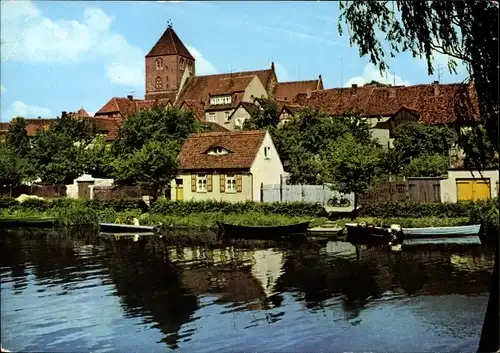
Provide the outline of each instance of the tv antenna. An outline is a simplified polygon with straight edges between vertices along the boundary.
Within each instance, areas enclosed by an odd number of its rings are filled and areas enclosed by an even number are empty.
[[[343,58],[341,55],[340,64],[340,79],[341,81],[340,86],[342,89],[343,85]]]
[[[442,69],[443,71],[443,69],[441,64],[438,64],[437,67],[438,82],[439,84],[441,80],[441,76],[443,72]]]

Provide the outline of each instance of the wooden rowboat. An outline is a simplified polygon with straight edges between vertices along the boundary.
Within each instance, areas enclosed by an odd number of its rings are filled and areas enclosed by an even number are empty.
[[[402,242],[402,234],[399,225],[393,225],[390,227],[367,225],[356,223],[349,223],[345,225],[347,232],[346,240],[354,244],[372,244],[389,245]]]
[[[480,225],[479,224],[475,225],[456,226],[450,227],[436,227],[414,228],[401,228],[405,239],[424,238],[430,238],[434,237],[437,238],[450,237],[465,236],[478,235],[480,229]]]
[[[38,228],[52,228],[57,225],[57,220],[54,218],[18,218],[20,219],[12,218],[8,218],[6,219],[0,219],[0,228],[4,229],[13,228],[25,228],[29,227]]]
[[[220,235],[225,238],[253,239],[266,240],[279,240],[285,238],[305,238],[310,222],[310,221],[301,223],[281,226],[249,226],[235,225],[221,222],[217,222],[218,230]]]

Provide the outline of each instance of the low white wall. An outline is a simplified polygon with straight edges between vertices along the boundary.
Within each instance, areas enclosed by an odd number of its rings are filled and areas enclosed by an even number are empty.
[[[497,184],[499,180],[499,171],[497,170],[476,171],[458,170],[449,170],[448,173],[448,178],[440,181],[440,190],[441,202],[448,202],[457,203],[457,190],[456,179],[490,179],[491,195],[491,199],[498,195]]]
[[[74,198],[78,198],[78,181],[93,181],[95,184],[90,186],[90,197],[92,200],[94,193],[94,186],[112,186],[115,179],[109,179],[95,178],[87,174],[85,174],[73,180],[73,184],[66,185],[67,189],[66,190],[67,197]]]

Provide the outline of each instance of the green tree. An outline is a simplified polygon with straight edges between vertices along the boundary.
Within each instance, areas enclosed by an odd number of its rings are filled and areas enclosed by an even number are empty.
[[[405,166],[403,172],[406,177],[437,177],[441,176],[447,172],[449,165],[449,157],[438,154],[425,154],[413,159],[409,164],[410,165]]]
[[[270,132],[277,128],[279,123],[279,116],[278,105],[276,101],[272,99],[262,99],[258,102],[260,103],[260,108],[255,110],[251,115],[250,119],[248,119],[244,122],[243,129],[248,130],[255,130],[268,129]]]
[[[323,172],[323,180],[328,183],[332,184],[333,189],[343,193],[354,192],[354,207],[357,208],[359,194],[365,192],[371,188],[377,180],[379,173],[380,156],[382,151],[381,147],[368,145],[358,140],[351,134],[346,135],[330,143],[322,154]]]
[[[356,1],[340,1],[339,33],[343,32],[342,23],[348,24],[351,44],[359,46],[360,56],[369,56],[370,61],[384,71],[389,68],[387,64],[387,53],[392,57],[401,52],[410,52],[415,57],[426,57],[429,76],[434,72],[433,60],[435,52],[447,55],[451,58],[448,64],[450,72],[456,72],[456,59],[465,63],[470,79],[475,85],[480,116],[485,120],[485,130],[490,143],[475,149],[470,146],[467,139],[461,139],[460,143],[479,167],[489,161],[482,158],[488,154],[473,155],[475,150],[487,150],[491,145],[494,152],[499,149],[498,89],[499,85],[498,74],[499,67],[498,52],[498,1],[444,1],[438,0],[424,1],[403,0],[387,2],[354,0]],[[458,126],[471,121],[472,96],[465,85],[456,100],[456,111],[459,116]],[[381,43],[384,38],[389,45]],[[385,38],[379,33],[385,33]]]
[[[17,156],[21,157],[25,157],[29,155],[30,151],[30,143],[28,135],[26,129],[27,124],[24,118],[18,117],[11,121],[8,132],[6,138],[6,147],[13,151]]]
[[[86,156],[86,173],[91,175],[97,178],[110,178],[113,174],[114,170],[113,165],[115,158],[112,152],[111,148],[111,144],[107,143],[102,136],[96,136],[93,142],[87,147],[85,152]]]
[[[200,131],[200,126],[199,122],[191,112],[175,108],[169,108],[165,109],[160,107],[149,110],[141,110],[134,115],[127,118],[121,128],[117,140],[113,143],[112,150],[116,157],[117,156],[132,154],[135,150],[139,150],[147,143],[152,140],[161,142],[167,139],[175,140],[180,144],[192,133]]]
[[[403,163],[409,163],[410,159],[418,157],[427,154],[436,154],[448,156],[450,150],[456,142],[456,135],[452,130],[445,127],[440,127],[427,125],[411,122],[399,125],[394,132],[395,137],[394,142],[394,149],[400,154],[400,158]]]
[[[4,142],[0,142],[0,186],[6,186],[12,188],[22,184],[25,175],[25,171],[28,166],[27,160],[21,157],[7,146]]]
[[[132,184],[151,191],[153,194],[153,199],[155,199],[168,188],[171,181],[176,175],[178,166],[177,155],[180,149],[180,147],[177,141],[168,139],[162,142],[151,140],[145,143],[141,149],[135,151],[130,154],[121,156],[113,162],[115,179],[117,184],[124,184],[128,185]]]

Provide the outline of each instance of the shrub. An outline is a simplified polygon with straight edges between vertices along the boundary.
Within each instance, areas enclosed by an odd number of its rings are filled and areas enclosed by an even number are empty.
[[[214,213],[219,212],[225,214],[233,214],[255,212],[267,214],[276,214],[289,216],[306,217],[321,217],[326,216],[326,210],[320,205],[299,202],[287,203],[260,203],[249,201],[245,202],[233,203],[222,201],[179,201],[159,200],[151,207],[150,214],[159,214],[173,216],[185,216],[198,213]]]
[[[388,202],[365,205],[360,210],[359,216],[381,217],[383,218],[402,217],[417,218],[424,217],[465,217],[469,216],[470,211],[473,206],[473,202],[445,203],[422,203],[407,201],[390,201]]]
[[[0,197],[0,210],[3,209],[5,209],[17,206],[19,203],[15,198],[11,197]]]

